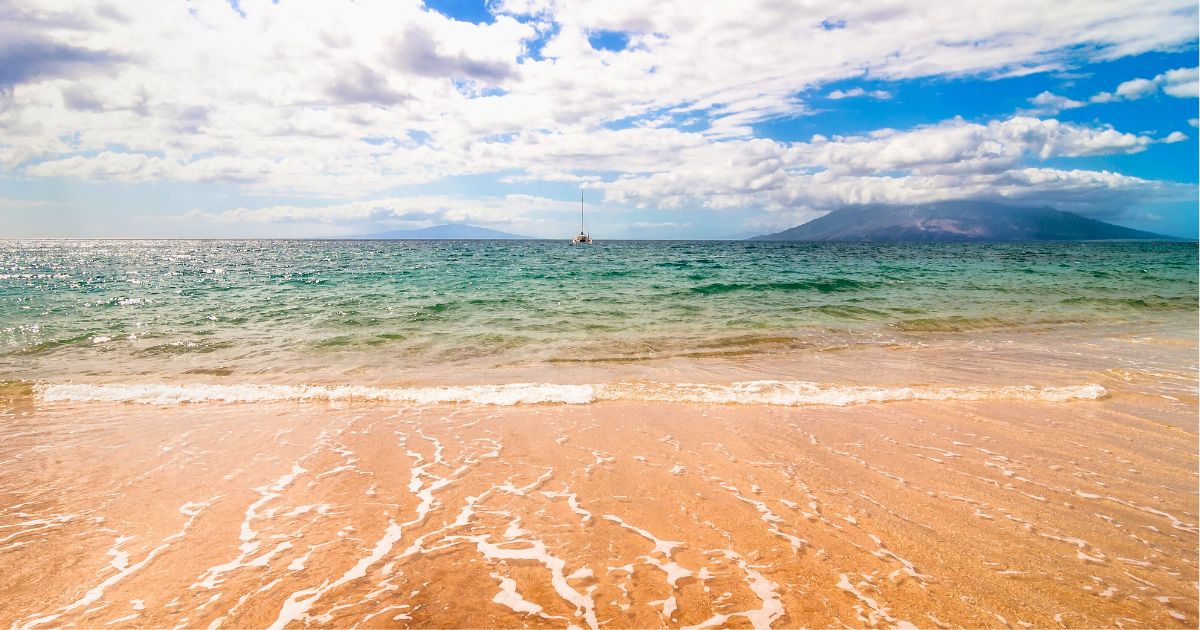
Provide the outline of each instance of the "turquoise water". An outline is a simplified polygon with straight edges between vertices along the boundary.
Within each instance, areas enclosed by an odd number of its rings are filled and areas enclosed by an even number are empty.
[[[736,356],[785,350],[905,342],[931,335],[975,335],[987,331],[1093,323],[1128,323],[1194,316],[1197,310],[1197,250],[1196,243],[872,244],[709,242],[609,242],[573,248],[563,242],[131,241],[0,241],[0,380],[175,375],[307,378],[330,368],[341,374],[409,369],[640,361],[676,357]]]

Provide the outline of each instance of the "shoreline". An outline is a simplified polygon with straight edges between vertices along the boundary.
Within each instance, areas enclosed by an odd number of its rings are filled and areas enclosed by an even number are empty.
[[[3,357],[0,386],[0,558],[10,570],[0,577],[0,624],[22,630],[64,625],[191,628],[410,627],[1037,627],[1195,627],[1200,526],[1196,312],[1140,306],[1145,316],[1117,322],[878,334],[857,323],[862,343],[846,344],[835,330],[801,348],[765,329],[749,333],[755,352],[594,362],[551,362],[571,344],[481,358],[333,347],[305,355],[271,337],[244,347],[230,341],[255,333],[252,325],[208,319],[208,309],[237,301],[219,292],[182,312],[136,298],[99,299],[94,312],[140,326],[140,314],[162,313],[158,335],[182,321],[207,334],[205,344],[144,356],[113,340]],[[390,326],[353,312],[331,320],[328,307],[280,317],[281,336],[294,340],[349,317],[369,328]],[[1080,285],[1045,279],[1039,300],[1057,303],[1059,287],[1088,286],[1080,295],[1104,294],[1109,286],[1082,268],[1069,273]],[[429,342],[444,329],[466,330],[447,307],[420,324]],[[954,272],[928,279],[928,295],[959,295]],[[1024,286],[1018,269],[976,278],[985,287]],[[736,292],[689,316],[719,326],[720,304],[740,305]],[[901,289],[876,296],[871,288],[844,302],[909,296]],[[554,312],[607,312],[579,300]],[[1014,290],[1003,299],[1010,316],[1022,297]],[[673,342],[661,339],[645,349],[652,356]],[[1184,279],[1159,285],[1183,294]],[[273,309],[306,304],[294,295]]]
[[[3,553],[15,569],[0,586],[9,610],[0,621],[21,629],[75,623],[169,627],[300,627],[301,622],[366,627],[597,626],[818,625],[1110,626],[1121,618],[1157,627],[1185,627],[1196,622],[1196,430],[1145,421],[1155,414],[1187,414],[1163,400],[1122,390],[1100,401],[909,401],[814,407],[611,401],[582,406],[370,405],[311,402],[153,406],[104,403],[51,403],[8,421],[1,444]]]
[[[1197,342],[1194,333],[1199,321],[1196,313],[1179,313],[1146,320],[1107,324],[1079,323],[1027,327],[1022,329],[951,332],[897,333],[884,339],[868,333],[855,343],[766,345],[725,353],[567,360],[536,358],[512,361],[483,357],[440,364],[417,361],[372,349],[318,356],[280,354],[258,368],[241,365],[242,360],[200,353],[148,358],[112,356],[103,352],[82,357],[49,355],[30,363],[23,356],[11,355],[6,359],[14,368],[0,374],[0,382],[115,384],[138,383],[173,385],[222,385],[237,384],[303,386],[431,387],[547,383],[566,385],[631,381],[724,383],[761,380],[807,381],[827,384],[897,386],[926,382],[959,383],[963,369],[974,372],[984,385],[1058,385],[1062,371],[1100,370],[1139,363],[1147,358],[1147,344],[1176,368],[1185,366]],[[1037,365],[1036,378],[1019,374],[1003,382],[988,378],[981,365],[1015,374]],[[824,340],[837,339],[837,331],[830,331]],[[877,370],[861,370],[862,365],[878,366]]]

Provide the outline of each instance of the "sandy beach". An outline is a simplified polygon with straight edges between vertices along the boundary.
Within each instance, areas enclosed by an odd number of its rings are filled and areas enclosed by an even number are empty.
[[[1198,629],[1200,618],[1200,1],[893,0],[607,1],[557,0],[0,0],[0,630],[631,629]]]
[[[1043,389],[1019,399],[1003,388],[973,399],[938,383],[956,370],[949,358],[934,372],[916,351],[890,353],[929,377],[921,391],[955,393],[940,400],[814,401],[794,405],[603,399],[584,404],[498,404],[340,400],[165,403],[51,400],[53,392],[11,385],[0,447],[0,555],[8,569],[0,579],[0,622],[14,628],[61,627],[703,627],[1194,627],[1197,622],[1197,426],[1186,335],[1179,343],[1129,351],[1149,357],[1168,347],[1179,364],[1174,380],[1158,370],[1057,371],[1061,383],[1100,383],[1103,394],[1065,396]],[[1020,385],[1021,371],[997,358],[991,379]],[[864,364],[870,357],[848,356],[843,365]]]

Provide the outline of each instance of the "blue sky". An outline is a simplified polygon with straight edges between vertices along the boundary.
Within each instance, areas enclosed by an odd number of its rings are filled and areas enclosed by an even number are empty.
[[[406,2],[132,1],[99,9],[85,2],[32,7],[0,1],[0,237],[321,237],[462,222],[533,236],[566,238],[575,228],[579,189],[587,189],[590,228],[598,238],[734,238],[783,229],[852,203],[916,203],[963,198],[1057,207],[1124,225],[1195,239],[1197,232],[1197,8],[1194,2],[932,2],[715,4],[700,12],[687,2],[572,3],[547,0]]]

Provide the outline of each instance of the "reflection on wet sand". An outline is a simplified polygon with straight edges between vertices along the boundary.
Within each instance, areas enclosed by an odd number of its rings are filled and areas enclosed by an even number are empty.
[[[108,402],[43,402],[15,406],[0,426],[0,622],[15,628],[132,626],[205,628],[334,626],[777,627],[848,625],[858,627],[1194,627],[1197,623],[1197,463],[1194,395],[1155,396],[1131,388],[1112,391],[1099,400],[913,400],[799,407],[615,400],[582,405],[485,406],[473,404],[288,401],[150,406]]]

